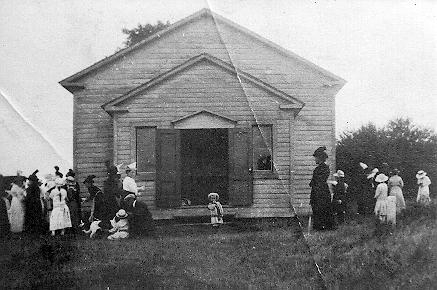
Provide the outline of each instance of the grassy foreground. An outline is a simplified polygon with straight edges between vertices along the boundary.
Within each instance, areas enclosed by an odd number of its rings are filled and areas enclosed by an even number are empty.
[[[134,238],[122,241],[109,241],[104,239],[90,240],[83,236],[72,238],[65,237],[61,238],[15,236],[1,243],[0,267],[2,288],[45,288],[120,289],[142,288],[153,289],[216,289],[231,288],[235,289],[298,288],[319,288],[321,280],[315,268],[314,262],[296,222],[293,220],[251,224],[224,225],[217,232],[208,226],[165,226],[159,229],[154,237]]]
[[[223,226],[217,232],[208,226],[161,226],[153,237],[134,238],[122,241],[109,241],[105,239],[88,240],[85,236],[54,238],[48,237],[14,236],[0,243],[0,288],[41,289],[182,289],[272,289],[317,289],[325,285],[330,289],[437,289],[437,204],[425,208],[412,204],[398,219],[398,226],[394,229],[387,228],[377,233],[373,217],[350,220],[335,231],[305,233],[304,238],[295,219],[232,224]],[[319,267],[323,277],[318,274],[314,260]]]
[[[305,234],[310,247],[328,288],[341,289],[437,289],[437,204],[426,208],[413,204],[407,205],[407,210],[398,219],[396,229],[384,228],[381,233],[376,231],[376,226],[372,217],[363,218],[350,221],[335,231],[329,232]]]

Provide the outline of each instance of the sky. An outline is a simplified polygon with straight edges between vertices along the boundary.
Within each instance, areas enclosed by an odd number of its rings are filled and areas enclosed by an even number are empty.
[[[63,79],[114,53],[122,44],[125,38],[121,28],[133,28],[138,24],[155,23],[159,20],[173,23],[206,7],[270,40],[345,79],[347,83],[336,96],[336,127],[337,135],[344,131],[356,129],[370,121],[381,127],[393,118],[410,117],[416,125],[437,129],[437,1],[353,1],[324,1],[258,0],[208,1],[202,0],[174,1],[155,0],[139,1],[134,0],[116,1],[68,1],[62,0],[44,1],[0,0],[0,92],[65,159],[72,163],[72,95],[57,83]]]

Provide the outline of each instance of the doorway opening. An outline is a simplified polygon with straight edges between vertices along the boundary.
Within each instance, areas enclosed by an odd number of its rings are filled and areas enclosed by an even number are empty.
[[[228,170],[229,166],[228,139],[228,129],[183,129],[181,133],[181,197],[190,201],[192,205],[204,205],[208,204],[208,200],[207,195],[211,192],[217,192],[220,196],[220,202],[227,205],[228,199]]]

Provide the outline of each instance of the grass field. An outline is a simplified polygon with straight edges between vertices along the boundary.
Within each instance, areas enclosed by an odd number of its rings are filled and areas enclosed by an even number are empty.
[[[330,289],[435,289],[437,285],[437,205],[427,208],[411,205],[398,220],[398,226],[393,230],[386,228],[376,234],[373,217],[350,220],[336,231],[304,233],[305,239],[295,219],[283,220],[253,221],[249,224],[240,222],[226,225],[216,231],[206,225],[161,225],[154,236],[112,242],[104,239],[90,240],[83,236],[55,238],[45,237],[14,236],[0,244],[0,256],[1,288],[37,288],[128,289],[136,288],[157,289],[249,289],[316,289],[325,286]],[[314,261],[319,265],[322,276],[318,274]]]
[[[350,221],[335,231],[329,232],[305,234],[315,260],[319,266],[327,287],[333,289],[437,289],[437,208],[436,204],[426,208],[411,203],[407,206],[407,210],[398,217],[396,229],[384,228],[377,232],[373,217],[358,218]]]
[[[253,288],[257,289],[276,288],[317,288],[321,282],[306,244],[294,220],[287,221],[226,225],[216,231],[208,226],[161,226],[154,237],[134,238],[122,241],[108,241],[104,239],[90,240],[82,236],[75,238],[33,238],[16,236],[1,243],[2,253],[1,284],[8,288],[62,288],[129,289],[133,288],[166,289],[177,288],[200,289],[221,289],[225,288],[242,289]]]

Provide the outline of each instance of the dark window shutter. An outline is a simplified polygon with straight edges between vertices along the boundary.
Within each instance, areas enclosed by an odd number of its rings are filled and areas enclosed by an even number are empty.
[[[169,129],[157,129],[157,170],[156,183],[157,194],[156,199],[158,207],[167,208],[172,208],[180,206],[181,197],[180,196],[180,134],[179,130]]]
[[[156,127],[136,127],[136,154],[137,170],[139,175],[142,175],[146,173],[154,173],[156,170]]]
[[[229,196],[229,204],[233,206],[250,206],[253,202],[253,191],[251,155],[252,155],[251,148],[251,128],[234,128],[229,130],[229,156],[230,160]]]

